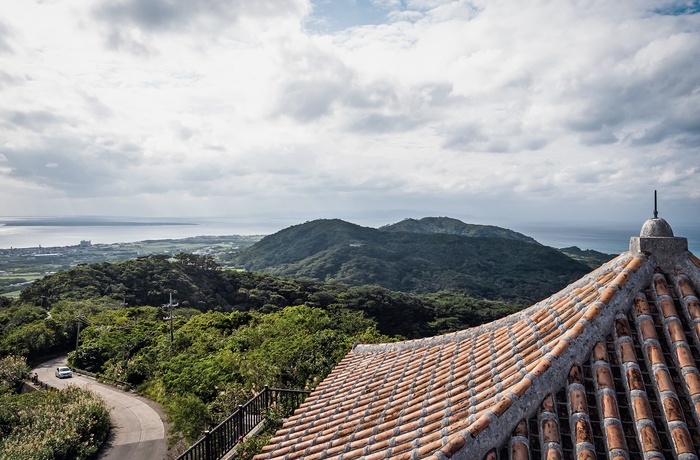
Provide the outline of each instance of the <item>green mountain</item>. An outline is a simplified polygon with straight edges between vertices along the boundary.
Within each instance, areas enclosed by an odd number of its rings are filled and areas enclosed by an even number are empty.
[[[594,269],[611,260],[617,255],[613,254],[608,254],[589,249],[583,250],[576,246],[570,246],[572,247],[560,248],[559,251],[574,259],[586,264],[592,269]]]
[[[475,237],[452,233],[466,228],[453,219],[438,218],[411,222],[377,229],[363,227],[340,220],[317,220],[290,227],[268,236],[240,253],[234,260],[239,267],[280,276],[338,282],[354,285],[375,284],[395,291],[425,293],[447,290],[479,298],[497,299],[531,303],[550,295],[591,270],[588,266],[550,247],[518,239],[498,237]],[[419,232],[395,231],[403,227],[423,230]],[[516,233],[501,228],[502,233],[511,235]]]
[[[457,219],[446,217],[426,217],[419,220],[408,218],[396,223],[380,227],[380,230],[391,232],[399,232],[433,234],[447,234],[460,235],[474,237],[490,237],[510,239],[532,243],[539,244],[535,239],[515,231],[496,226],[472,224],[465,223]]]

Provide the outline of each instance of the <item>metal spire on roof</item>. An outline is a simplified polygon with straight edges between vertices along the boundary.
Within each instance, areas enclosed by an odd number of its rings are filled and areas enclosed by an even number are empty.
[[[654,218],[658,218],[657,201],[657,192],[655,189],[654,194]]]

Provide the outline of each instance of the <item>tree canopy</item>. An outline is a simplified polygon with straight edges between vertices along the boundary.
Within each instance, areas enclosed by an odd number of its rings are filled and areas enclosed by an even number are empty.
[[[357,342],[372,343],[423,337],[470,327],[516,311],[519,305],[474,299],[449,291],[420,295],[392,291],[376,285],[358,286],[281,278],[263,274],[220,269],[209,257],[187,254],[173,257],[151,256],[123,262],[82,266],[48,276],[24,290],[19,299],[0,308],[0,355],[16,354],[36,359],[59,350],[68,351],[71,365],[126,383],[165,406],[173,425],[174,436],[193,441],[208,427],[213,427],[265,385],[312,390]],[[172,342],[170,334],[169,308],[164,308],[172,292],[175,301]],[[76,334],[80,325],[78,348],[75,352]]]

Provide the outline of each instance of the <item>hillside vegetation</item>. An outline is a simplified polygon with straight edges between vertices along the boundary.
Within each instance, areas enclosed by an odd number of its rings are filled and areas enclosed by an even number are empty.
[[[19,388],[28,375],[29,368],[24,359],[11,356],[0,357],[0,457],[4,460],[47,459],[69,459],[80,460],[92,458],[107,438],[110,425],[107,406],[99,397],[87,390],[72,386],[63,391],[34,392],[26,394],[19,394]]]
[[[413,233],[436,234],[447,234],[460,235],[472,237],[489,237],[511,239],[535,244],[539,244],[535,239],[518,232],[500,227],[488,225],[469,224],[453,218],[443,217],[426,217],[418,220],[409,218],[394,224],[387,225],[379,228],[380,231]]]
[[[265,385],[292,388],[314,388],[356,342],[369,343],[421,337],[472,327],[519,310],[519,305],[472,299],[456,293],[442,292],[420,295],[393,292],[378,286],[349,287],[341,284],[293,280],[261,274],[220,269],[210,257],[182,254],[175,257],[151,256],[118,263],[83,266],[45,277],[23,291],[20,299],[13,302],[0,297],[0,356],[12,354],[38,359],[51,352],[75,350],[78,321],[82,321],[78,350],[69,352],[70,364],[130,384],[141,393],[163,404],[173,425],[173,437],[191,441],[199,437],[203,430],[214,426]],[[168,314],[162,305],[167,302],[171,291],[176,302],[173,341],[170,341]]]
[[[447,291],[418,295],[392,291],[377,285],[358,286],[283,278],[259,273],[221,269],[210,257],[180,254],[173,258],[155,255],[112,264],[107,263],[78,267],[47,276],[25,289],[14,305],[5,300],[5,308],[0,308],[0,328],[44,319],[46,310],[64,301],[76,305],[86,301],[100,300],[109,305],[160,306],[167,303],[170,291],[181,308],[204,311],[257,311],[265,313],[274,312],[289,306],[304,305],[329,311],[346,310],[361,312],[376,322],[379,331],[383,334],[417,338],[481,324],[519,309],[519,304],[477,299]],[[31,329],[5,331],[2,343],[9,344],[5,351],[18,353],[33,358],[45,352],[41,345],[54,346],[54,342],[45,338],[58,319],[60,311]],[[77,319],[64,318],[75,326]],[[54,335],[56,341],[61,335]]]
[[[243,268],[286,277],[344,283],[354,286],[372,284],[396,291],[419,293],[446,291],[461,293],[472,297],[533,303],[552,294],[590,271],[590,267],[550,247],[544,246],[524,236],[508,230],[485,226],[469,226],[453,219],[431,218],[418,221],[407,220],[382,229],[367,228],[340,220],[318,220],[290,227],[267,237],[238,254],[233,261]],[[467,236],[456,232],[470,232],[488,236]]]

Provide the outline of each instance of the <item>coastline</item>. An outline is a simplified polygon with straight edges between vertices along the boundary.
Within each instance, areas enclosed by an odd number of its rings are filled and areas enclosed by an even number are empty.
[[[164,240],[203,236],[248,235],[268,235],[301,222],[294,218],[175,218],[153,219],[127,217],[121,218],[103,218],[99,217],[65,218],[0,217],[0,249],[21,248],[41,248],[76,246],[85,239],[93,244],[111,244],[128,243],[149,240]],[[628,249],[630,237],[638,235],[640,225],[624,224],[577,225],[569,223],[555,224],[527,224],[496,224],[532,237],[542,244],[557,248],[576,246],[583,250],[590,249],[608,254],[618,254]],[[700,226],[678,224],[673,226],[675,235],[688,238],[690,252],[700,255]],[[358,225],[368,225],[360,219],[354,219]],[[375,226],[376,222],[372,221],[370,226]]]

